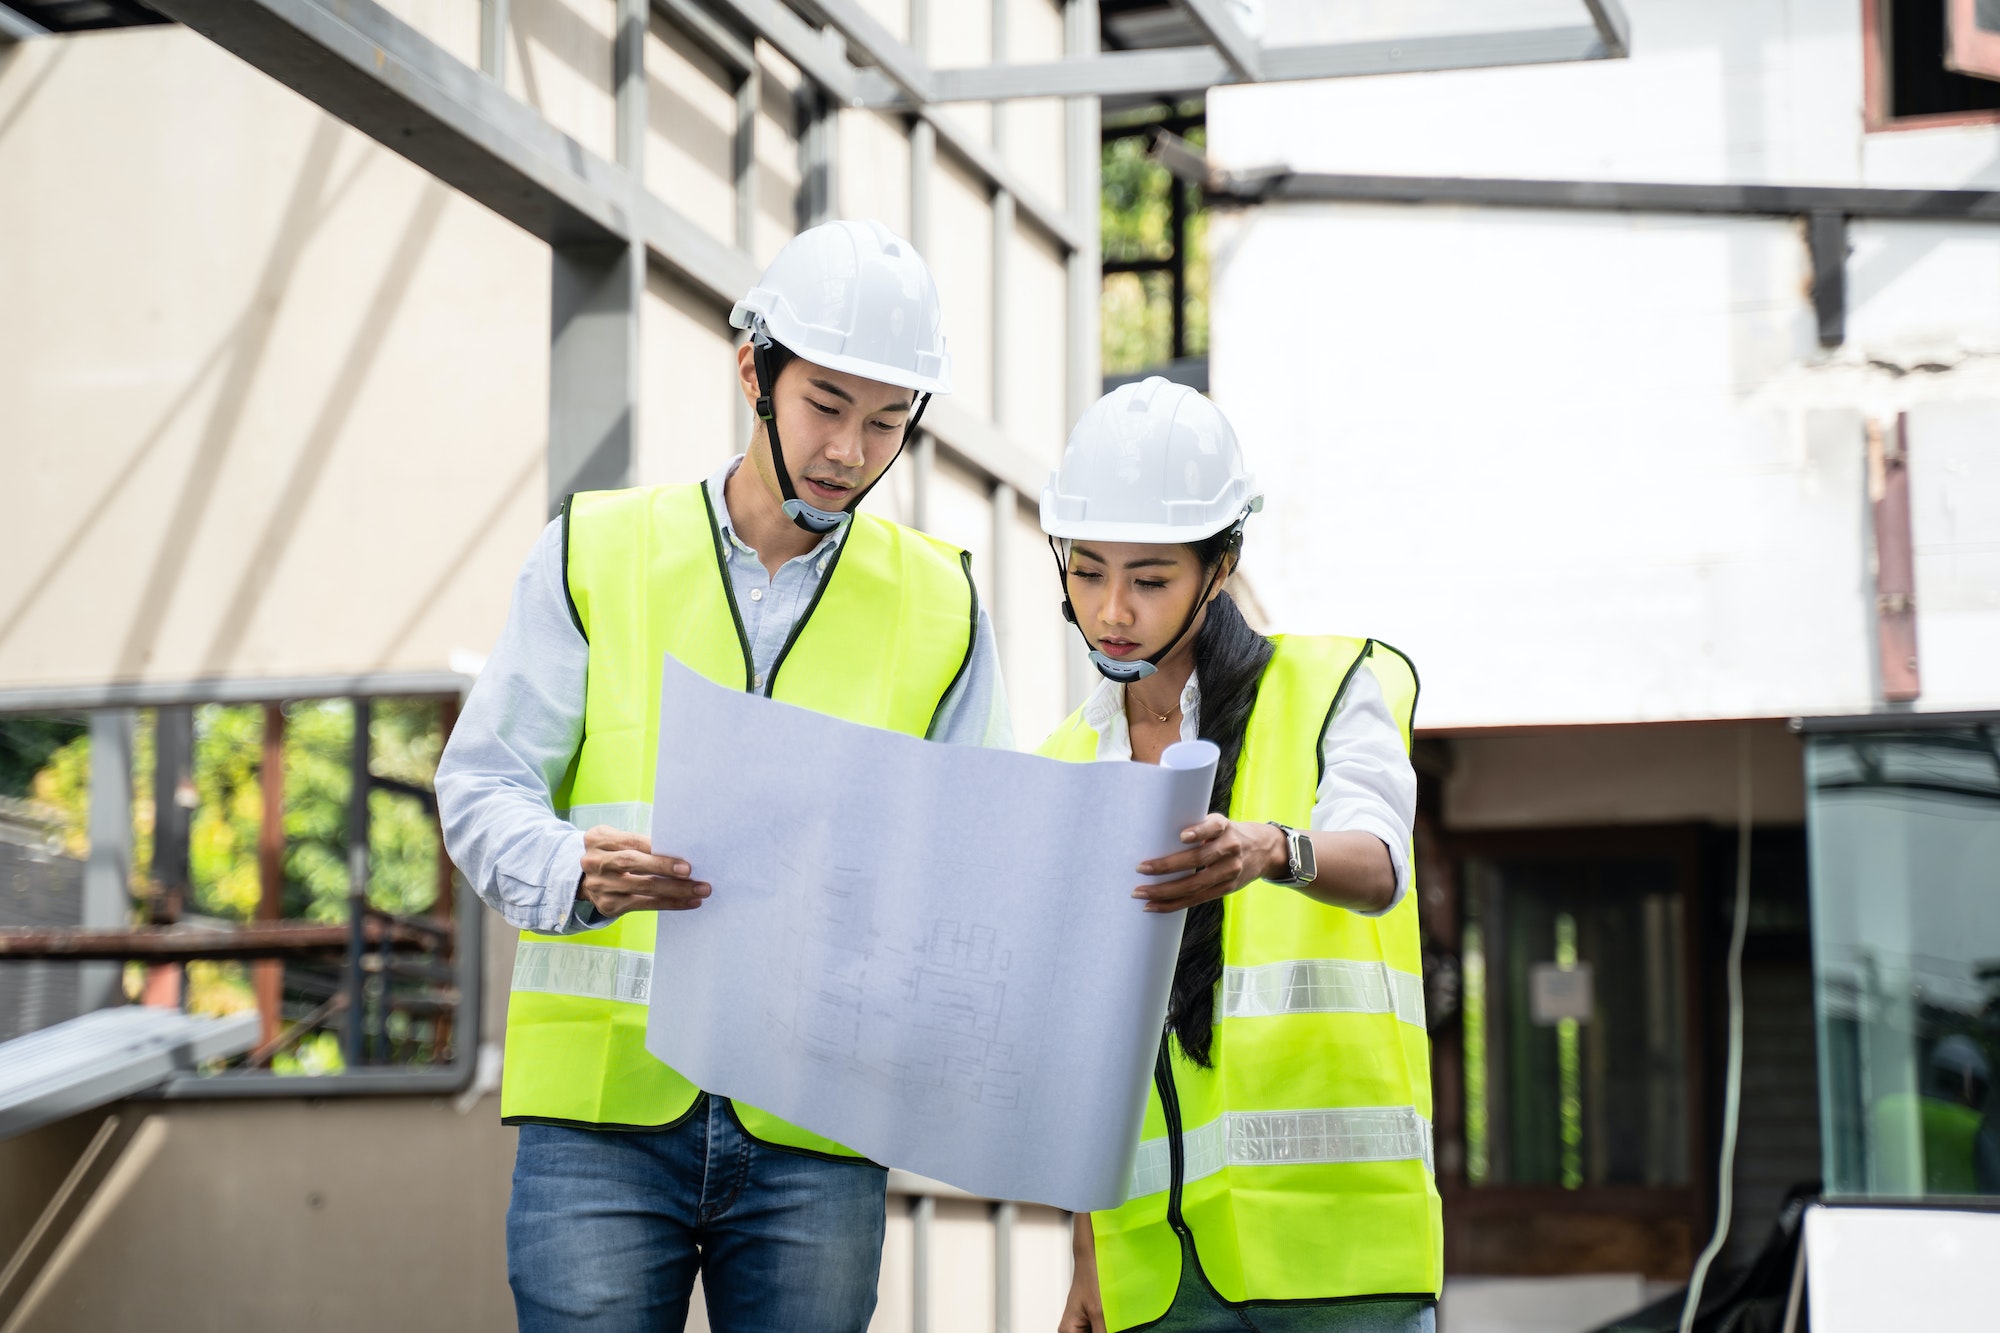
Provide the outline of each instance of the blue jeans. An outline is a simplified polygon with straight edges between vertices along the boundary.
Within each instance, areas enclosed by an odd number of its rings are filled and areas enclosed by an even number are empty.
[[[885,1219],[886,1171],[870,1163],[829,1160],[761,1145],[744,1133],[723,1099],[704,1096],[681,1125],[660,1131],[606,1131],[536,1124],[521,1125],[507,1226],[509,1275],[522,1332],[659,1333],[683,1328],[696,1273],[702,1276],[708,1319],[716,1333],[804,1330],[863,1333],[874,1310]]]

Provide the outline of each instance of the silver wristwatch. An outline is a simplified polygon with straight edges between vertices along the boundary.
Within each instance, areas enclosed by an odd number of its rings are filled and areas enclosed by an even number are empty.
[[[1270,821],[1285,838],[1288,857],[1288,877],[1269,881],[1280,886],[1297,888],[1310,884],[1316,877],[1317,870],[1314,848],[1307,833]]]

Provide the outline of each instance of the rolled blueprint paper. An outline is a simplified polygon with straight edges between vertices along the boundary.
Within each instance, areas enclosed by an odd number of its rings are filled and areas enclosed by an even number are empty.
[[[1075,764],[1004,751],[929,743],[716,685],[669,657],[665,661],[652,837],[656,850],[684,858],[714,892],[697,910],[657,914],[647,1049],[702,1088],[765,1110],[872,1158],[984,1195],[1088,1212],[1126,1199],[1185,913],[1150,914],[1131,895],[1140,861],[1182,849],[1178,834],[1206,813],[1219,752],[1206,740],[1169,746],[1159,766],[1126,762]]]

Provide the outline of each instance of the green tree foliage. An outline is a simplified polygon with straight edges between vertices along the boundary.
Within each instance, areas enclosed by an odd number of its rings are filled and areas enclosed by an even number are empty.
[[[85,733],[85,724],[71,719],[28,717],[0,717],[0,796],[23,798],[30,796],[35,777],[48,763],[52,755]]]
[[[253,917],[262,894],[257,846],[263,817],[262,768],[265,711],[260,705],[207,705],[196,710],[194,779],[198,798],[190,829],[191,910],[239,922]],[[286,705],[283,917],[334,923],[346,920],[347,830],[353,709],[347,700],[309,700]],[[436,897],[438,841],[435,823],[420,798],[380,788],[370,793],[370,902],[399,915],[426,911]],[[428,698],[375,700],[370,729],[374,773],[421,788],[430,787],[443,743],[439,705]],[[29,795],[55,811],[66,849],[73,855],[87,855],[90,751],[87,729],[49,751],[26,787]],[[134,890],[142,894],[151,869],[153,722],[149,711],[140,715],[135,744]]]
[[[1101,245],[1105,260],[1160,259],[1171,255],[1171,190],[1178,188],[1166,170],[1150,159],[1148,135],[1113,138],[1104,145],[1101,164]],[[1101,303],[1102,359],[1105,374],[1127,373],[1166,362],[1171,356],[1171,282],[1166,272],[1109,274],[1105,278]],[[1186,230],[1186,343],[1190,356],[1207,352],[1209,275],[1208,216],[1190,189],[1190,210]],[[1199,126],[1187,136],[1199,148],[1206,140]]]

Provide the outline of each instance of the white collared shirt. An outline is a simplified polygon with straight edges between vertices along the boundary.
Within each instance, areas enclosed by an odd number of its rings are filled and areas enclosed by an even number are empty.
[[[1311,831],[1373,833],[1387,846],[1397,878],[1394,896],[1385,908],[1361,915],[1381,915],[1401,901],[1409,887],[1409,852],[1416,802],[1416,780],[1395,721],[1371,670],[1355,670],[1321,742],[1323,772],[1310,818]],[[1130,760],[1133,755],[1123,685],[1105,678],[1085,703],[1084,720],[1098,735],[1097,760]],[[1199,676],[1191,672],[1181,697],[1181,740],[1199,738]]]

